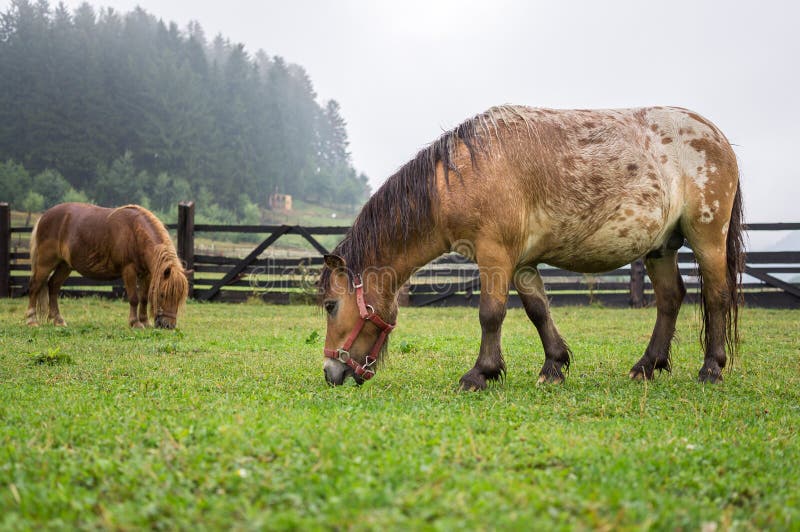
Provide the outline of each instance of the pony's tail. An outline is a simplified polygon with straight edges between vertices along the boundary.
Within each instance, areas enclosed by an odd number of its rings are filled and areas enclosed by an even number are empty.
[[[727,284],[729,304],[727,311],[727,337],[726,342],[732,363],[739,346],[738,314],[739,307],[743,302],[743,293],[741,288],[742,278],[745,269],[746,259],[744,240],[744,213],[740,182],[737,182],[737,188],[730,218],[726,244],[727,270]]]
[[[45,282],[40,289],[35,304],[35,313],[36,319],[40,322],[44,322],[48,319],[49,305],[49,289]],[[35,270],[38,263],[38,243],[37,232],[39,221],[38,219],[34,226],[31,235],[30,244],[31,277],[29,283],[29,287],[32,283]]]

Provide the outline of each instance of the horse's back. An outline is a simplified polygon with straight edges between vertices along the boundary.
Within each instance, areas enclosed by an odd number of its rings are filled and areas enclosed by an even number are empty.
[[[41,260],[51,262],[63,262],[83,275],[96,278],[117,278],[120,273],[116,264],[121,262],[120,251],[128,235],[125,223],[120,223],[110,218],[115,209],[80,203],[64,203],[55,206],[45,212],[36,224],[36,240],[37,254]]]
[[[687,109],[667,107],[601,110],[558,110],[503,106],[476,117],[476,124],[487,123],[494,147],[473,172],[465,154],[458,166],[467,177],[466,182],[453,181],[439,188],[443,196],[455,192],[450,201],[444,201],[444,217],[455,220],[471,217],[465,225],[495,232],[497,237],[515,243],[520,263],[544,262],[581,271],[598,271],[613,269],[664,245],[688,219],[694,224],[723,220],[726,208],[729,213],[738,180],[735,157],[724,135],[706,119]],[[491,223],[485,223],[487,210],[494,211]]]

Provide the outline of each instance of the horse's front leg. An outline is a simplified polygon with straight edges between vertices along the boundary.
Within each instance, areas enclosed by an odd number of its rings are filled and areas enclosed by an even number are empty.
[[[130,307],[129,316],[129,325],[134,328],[143,328],[144,326],[139,320],[137,314],[139,300],[139,296],[137,286],[137,276],[135,267],[132,263],[123,268],[122,273],[122,277],[128,298]]]
[[[150,275],[144,276],[138,279],[139,302],[138,311],[138,318],[140,323],[145,327],[149,327],[148,308],[148,292],[150,284]]]
[[[511,265],[497,260],[503,254],[499,249],[495,255],[490,251],[484,254],[489,260],[481,261],[479,254],[478,264],[480,273],[481,285],[479,318],[482,332],[480,350],[474,367],[461,377],[460,382],[461,390],[481,390],[486,388],[488,380],[495,380],[501,377],[506,371],[501,349],[501,330],[503,321],[505,317],[510,277],[512,269]]]
[[[546,382],[561,383],[564,379],[562,368],[569,368],[571,356],[571,351],[554,324],[549,309],[549,305],[544,285],[538,270],[534,267],[523,267],[515,273],[514,284],[529,318],[535,326],[539,334],[545,354],[545,362],[539,374],[538,384]]]

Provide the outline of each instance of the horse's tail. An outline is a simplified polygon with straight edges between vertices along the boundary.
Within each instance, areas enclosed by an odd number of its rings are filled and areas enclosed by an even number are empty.
[[[49,309],[49,290],[46,282],[40,289],[35,304],[35,309],[36,317],[39,322],[46,322]],[[31,235],[30,245],[31,278],[29,282],[29,286],[32,284],[33,278],[38,262],[38,243],[37,232],[39,221],[38,219],[34,225]]]
[[[729,223],[726,245],[727,269],[727,284],[729,304],[727,314],[727,346],[732,363],[739,346],[738,313],[739,305],[743,303],[743,295],[741,287],[742,278],[745,268],[744,223],[744,213],[741,189],[741,183],[737,181],[737,187]]]

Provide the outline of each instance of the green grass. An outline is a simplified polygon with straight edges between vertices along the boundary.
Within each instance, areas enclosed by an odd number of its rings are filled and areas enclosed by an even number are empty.
[[[476,309],[402,309],[385,367],[366,385],[328,388],[323,381],[321,348],[325,320],[315,307],[190,303],[177,331],[129,330],[126,303],[85,299],[62,301],[68,329],[23,327],[23,300],[0,300],[0,529],[110,528],[115,529],[519,529],[646,528],[696,530],[715,522],[720,529],[799,529],[800,521],[800,311],[744,310],[742,352],[721,385],[700,385],[695,380],[701,361],[696,308],[683,308],[671,374],[662,374],[652,383],[630,382],[626,373],[643,351],[656,314],[652,309],[555,308],[554,316],[576,356],[565,385],[535,386],[543,357],[538,339],[521,310],[509,311],[503,336],[508,377],[481,393],[457,393],[457,380],[473,363],[480,337]]]

